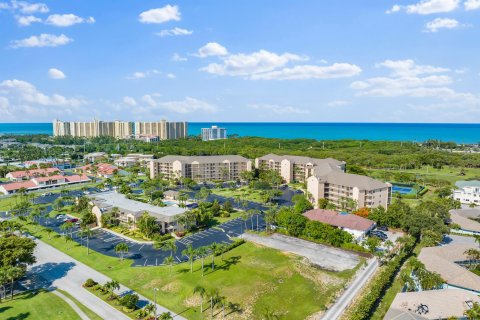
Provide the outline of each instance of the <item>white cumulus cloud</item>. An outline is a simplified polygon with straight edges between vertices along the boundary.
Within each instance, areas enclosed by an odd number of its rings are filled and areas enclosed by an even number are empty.
[[[204,101],[191,97],[187,97],[183,100],[173,101],[160,101],[157,99],[159,95],[157,94],[147,94],[142,97],[142,101],[148,105],[151,108],[158,110],[168,111],[181,114],[186,114],[195,112],[200,111],[200,112],[215,113],[218,109],[216,106]]]
[[[17,10],[25,14],[41,13],[45,13],[49,12],[49,9],[47,5],[43,3],[32,3],[24,1],[20,1],[13,0],[10,4],[10,8],[14,10]]]
[[[139,16],[139,21],[143,23],[153,23],[157,24],[160,23],[164,23],[172,20],[179,21],[181,17],[181,14],[178,6],[167,5],[161,8],[152,9],[142,12]]]
[[[171,61],[177,62],[181,62],[189,60],[187,58],[182,56],[177,53],[174,53],[171,58]]]
[[[56,68],[51,68],[48,70],[48,74],[51,79],[65,79],[66,77],[66,75],[60,70]]]
[[[480,9],[480,0],[468,0],[464,2],[465,11],[466,10],[468,11]]]
[[[360,74],[362,70],[357,65],[346,63],[335,63],[330,66],[302,65],[295,66],[291,68],[284,68],[279,70],[252,75],[250,79],[257,80],[293,80],[316,79],[325,79],[336,78],[351,77]]]
[[[15,18],[20,26],[28,26],[32,24],[33,23],[42,22],[42,19],[39,18],[32,15],[27,15],[29,16],[16,16]]]
[[[161,74],[161,72],[159,70],[155,69],[150,69],[152,70],[141,71],[137,71],[126,77],[126,79],[133,80],[137,79],[141,79],[149,77],[155,75]]]
[[[59,27],[68,27],[76,24],[85,23],[94,23],[95,21],[94,17],[84,18],[80,17],[74,14],[55,14],[48,16],[48,17],[45,21],[45,23],[51,25]]]
[[[63,34],[59,35],[59,36],[51,34],[41,34],[38,36],[31,36],[27,38],[20,40],[15,40],[11,42],[11,48],[32,47],[55,47],[68,44],[74,40]]]
[[[422,0],[416,3],[404,6],[396,4],[389,10],[387,10],[387,13],[393,13],[398,12],[402,10],[409,14],[417,14],[424,15],[449,12],[453,11],[459,7],[460,0]]]
[[[203,58],[211,56],[223,56],[228,54],[228,53],[227,49],[223,46],[215,42],[209,42],[198,50],[198,52],[196,56]]]
[[[431,32],[435,33],[441,29],[453,29],[457,28],[461,26],[459,22],[457,20],[448,18],[437,18],[431,21],[430,21],[425,24],[425,31],[427,32]]]
[[[125,96],[123,99],[123,102],[128,106],[133,107],[137,105],[137,103],[135,99],[129,96]]]
[[[184,29],[176,27],[175,28],[162,30],[156,34],[161,37],[172,36],[179,36],[190,35],[194,32],[191,30]]]

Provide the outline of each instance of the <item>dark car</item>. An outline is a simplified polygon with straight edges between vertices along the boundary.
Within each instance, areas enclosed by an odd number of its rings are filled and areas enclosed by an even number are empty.
[[[384,232],[380,231],[372,231],[370,234],[370,236],[374,236],[379,238],[383,240],[389,239],[388,238],[388,237]]]
[[[377,226],[376,229],[380,231],[388,231],[388,227],[383,225],[379,226]]]
[[[64,222],[68,222],[75,223],[79,221],[80,220],[76,218],[72,218],[67,220]]]

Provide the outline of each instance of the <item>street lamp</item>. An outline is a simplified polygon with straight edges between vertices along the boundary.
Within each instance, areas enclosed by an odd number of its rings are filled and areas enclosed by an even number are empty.
[[[157,320],[157,309],[156,296],[156,292],[160,289],[156,288],[155,288],[153,289],[154,293],[154,319]]]

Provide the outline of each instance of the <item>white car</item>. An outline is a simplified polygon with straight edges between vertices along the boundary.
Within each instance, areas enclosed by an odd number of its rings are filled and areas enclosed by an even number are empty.
[[[61,220],[66,218],[66,216],[62,214],[58,215],[56,217],[57,220]]]

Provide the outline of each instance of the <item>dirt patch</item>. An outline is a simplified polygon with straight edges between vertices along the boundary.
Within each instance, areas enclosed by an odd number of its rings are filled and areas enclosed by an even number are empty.
[[[163,281],[159,279],[155,279],[153,280],[148,283],[144,285],[144,288],[150,289],[157,288],[163,284]]]
[[[184,300],[184,303],[185,307],[199,307],[202,302],[201,296],[195,295]]]
[[[160,288],[161,291],[166,292],[170,292],[175,293],[173,292],[178,292],[180,288],[180,286],[178,282],[171,282]]]
[[[344,280],[316,269],[311,266],[305,261],[297,261],[294,265],[295,271],[305,278],[309,279],[319,286],[336,286],[344,284]]]

